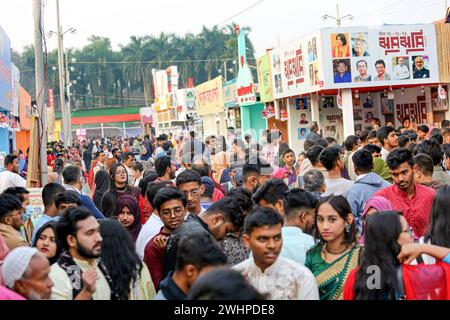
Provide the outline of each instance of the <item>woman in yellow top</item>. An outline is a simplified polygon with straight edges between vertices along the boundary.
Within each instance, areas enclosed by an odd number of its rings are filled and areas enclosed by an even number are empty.
[[[100,230],[103,240],[101,254],[100,258],[107,269],[111,278],[115,288],[111,288],[116,294],[119,300],[152,300],[156,294],[153,282],[149,271],[146,265],[139,258],[136,252],[134,243],[131,237],[124,227],[116,220],[103,220],[100,224]]]
[[[347,37],[343,34],[341,33],[336,36],[335,48],[334,46],[332,53],[333,54],[333,58],[341,58],[350,57],[349,45],[348,44]]]

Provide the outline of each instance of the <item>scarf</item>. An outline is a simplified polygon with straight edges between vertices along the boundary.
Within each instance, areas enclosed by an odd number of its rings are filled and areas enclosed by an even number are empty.
[[[139,205],[135,197],[128,195],[119,195],[117,201],[117,207],[114,217],[118,217],[123,208],[126,207],[130,210],[134,217],[134,221],[127,229],[134,242],[136,242],[142,227],[141,219],[140,214]]]
[[[229,163],[229,157],[227,153],[225,152],[219,152],[214,156],[212,168],[213,173],[212,176],[215,181],[220,184],[223,172],[228,169]]]
[[[80,267],[78,267],[73,259],[67,251],[64,251],[58,261],[58,265],[64,270],[71,280],[72,289],[72,293],[73,299],[77,297],[77,295],[81,292],[83,288],[82,273],[83,273]],[[105,277],[107,281],[111,291],[111,300],[119,300],[117,295],[114,291],[114,285],[112,280],[107,269],[104,265],[100,259],[98,262],[98,266],[101,271]],[[74,286],[75,283],[80,283],[80,287]]]
[[[101,208],[101,200],[104,194],[109,190],[111,181],[109,174],[104,170],[99,170],[95,176],[95,190],[93,198],[93,200],[97,208]]]

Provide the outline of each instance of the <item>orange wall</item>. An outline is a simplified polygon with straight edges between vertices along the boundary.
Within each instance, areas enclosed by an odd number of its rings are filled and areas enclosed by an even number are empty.
[[[25,131],[23,130],[19,132],[16,132],[16,145],[18,150],[22,150],[22,151],[26,157],[27,156],[26,151],[27,149],[30,145],[30,131]]]

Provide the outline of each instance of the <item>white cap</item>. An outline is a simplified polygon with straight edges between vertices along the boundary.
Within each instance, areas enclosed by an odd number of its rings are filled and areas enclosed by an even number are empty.
[[[6,286],[12,289],[14,286],[16,281],[22,278],[28,267],[32,258],[35,254],[39,252],[36,248],[24,247],[18,247],[9,253],[6,257],[2,266],[3,279]]]

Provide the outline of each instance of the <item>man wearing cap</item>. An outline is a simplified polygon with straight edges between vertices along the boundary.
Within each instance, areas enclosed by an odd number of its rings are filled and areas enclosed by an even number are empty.
[[[2,268],[2,273],[4,284],[10,289],[17,293],[20,297],[14,295],[9,299],[14,300],[20,300],[24,299],[31,300],[46,300],[50,299],[52,291],[53,283],[49,276],[50,270],[49,262],[45,255],[39,252],[36,248],[21,247],[15,249],[9,253],[4,262]],[[0,298],[2,298],[4,293],[10,292],[0,292]]]
[[[3,238],[10,251],[18,247],[25,246],[29,246],[29,243],[21,236],[22,218],[22,205],[19,199],[15,196],[2,194],[0,197],[0,234]]]

